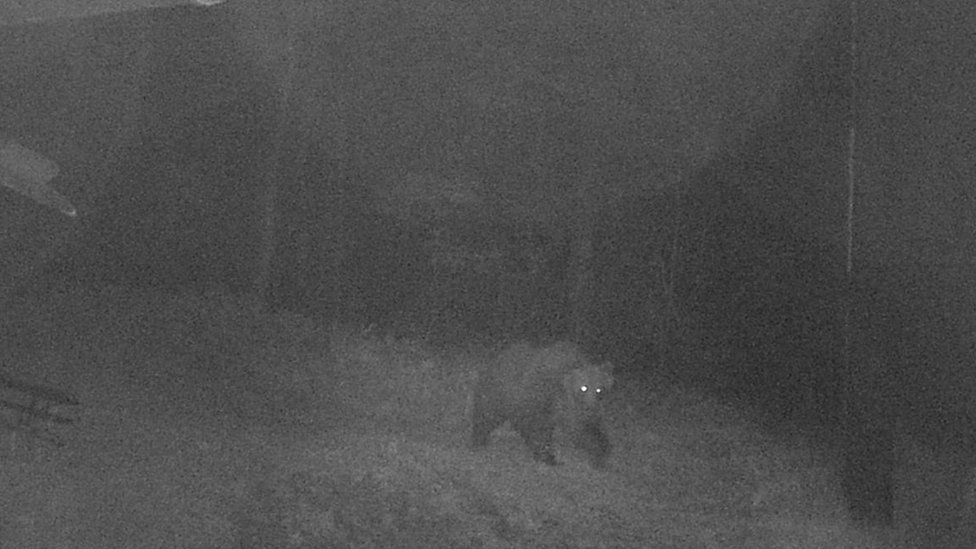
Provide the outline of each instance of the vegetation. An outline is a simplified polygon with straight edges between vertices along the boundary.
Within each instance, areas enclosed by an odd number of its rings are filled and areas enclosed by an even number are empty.
[[[0,545],[7,547],[297,547],[642,547],[683,548],[874,547],[847,521],[827,457],[815,455],[798,440],[789,444],[766,437],[739,412],[691,392],[640,386],[637,380],[624,381],[609,402],[608,429],[616,448],[606,471],[595,471],[567,452],[562,467],[535,464],[513,433],[501,430],[491,447],[476,452],[467,447],[471,387],[490,349],[484,346],[444,347],[348,328],[318,326],[299,316],[269,313],[251,303],[219,295],[177,296],[115,288],[94,295],[62,294],[13,302],[1,328],[6,372],[72,390],[83,403],[76,426],[61,428],[62,449],[10,432],[0,432]]]

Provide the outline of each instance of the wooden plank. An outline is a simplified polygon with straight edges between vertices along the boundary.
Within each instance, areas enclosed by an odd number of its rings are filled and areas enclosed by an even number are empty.
[[[149,9],[173,7],[183,5],[213,5],[221,2],[213,0],[31,0],[22,2],[0,2],[0,26],[29,24],[57,20],[82,18],[108,14]]]
[[[67,392],[52,388],[42,386],[17,380],[0,374],[0,387],[5,387],[11,390],[23,393],[33,398],[45,400],[54,405],[67,405],[71,406],[78,405],[79,401]]]
[[[56,434],[52,433],[46,429],[39,427],[35,424],[25,423],[9,422],[0,416],[0,434],[5,430],[11,432],[19,432],[51,444],[58,448],[63,447],[64,444]]]
[[[24,147],[13,141],[6,140],[0,135],[0,184],[22,194],[43,205],[54,208],[73,218],[77,215],[77,211],[70,201],[51,186],[50,181],[60,173],[57,164],[40,154]]]
[[[22,414],[26,414],[44,421],[61,424],[68,424],[73,423],[73,419],[68,417],[62,416],[50,411],[48,408],[42,407],[28,406],[18,403],[8,401],[0,400],[0,407],[15,410]]]

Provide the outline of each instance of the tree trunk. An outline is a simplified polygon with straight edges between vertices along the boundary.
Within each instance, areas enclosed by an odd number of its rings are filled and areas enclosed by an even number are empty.
[[[576,182],[576,211],[572,250],[571,273],[572,288],[571,293],[571,322],[570,331],[575,341],[583,343],[591,336],[591,327],[589,323],[593,292],[593,265],[592,265],[594,229],[596,210],[594,191],[595,173],[586,173]]]
[[[285,21],[287,36],[283,52],[284,64],[283,71],[274,75],[276,92],[274,103],[276,115],[274,135],[264,175],[264,188],[259,198],[258,213],[260,217],[259,238],[252,290],[259,303],[269,303],[274,268],[277,234],[278,196],[284,174],[295,160],[293,156],[289,155],[291,139],[292,86],[295,79],[296,63],[296,30],[291,15]]]
[[[282,173],[286,163],[287,119],[286,101],[280,96],[277,105],[277,112],[274,136],[263,177],[264,187],[259,198],[258,210],[260,219],[258,249],[253,281],[253,292],[260,302],[267,303],[270,297],[276,247],[278,194],[282,179]]]

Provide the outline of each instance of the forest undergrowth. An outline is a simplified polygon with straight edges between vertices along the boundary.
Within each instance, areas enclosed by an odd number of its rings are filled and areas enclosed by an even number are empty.
[[[0,548],[340,548],[344,547],[565,548],[878,548],[848,520],[830,461],[800,442],[777,441],[762,432],[739,411],[688,390],[623,384],[609,399],[606,421],[615,448],[606,470],[596,471],[563,445],[556,451],[564,465],[550,467],[535,463],[513,431],[501,430],[487,448],[475,451],[467,445],[471,389],[493,350],[485,345],[448,348],[341,327],[321,326],[298,315],[266,312],[249,301],[218,294],[180,296],[112,287],[95,293],[64,293],[13,302],[0,323],[1,373],[68,391],[80,400],[73,425],[31,424],[58,437],[57,445],[8,426],[0,434]]]

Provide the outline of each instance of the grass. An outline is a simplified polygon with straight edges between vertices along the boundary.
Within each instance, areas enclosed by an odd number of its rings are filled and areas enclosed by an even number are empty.
[[[504,429],[483,452],[467,448],[471,388],[489,353],[487,348],[434,348],[425,344],[321,326],[295,315],[266,313],[246,301],[220,295],[177,296],[115,288],[89,294],[75,293],[23,300],[8,307],[1,327],[3,374],[69,390],[83,403],[74,426],[56,428],[65,445],[59,448],[14,432],[0,430],[0,548],[340,548],[344,547],[569,548],[880,548],[847,520],[832,469],[807,447],[779,443],[758,430],[739,412],[689,391],[621,387],[609,402],[608,431],[616,446],[607,471],[593,471],[569,451],[560,451],[564,465],[553,468],[534,463],[517,437]]]

